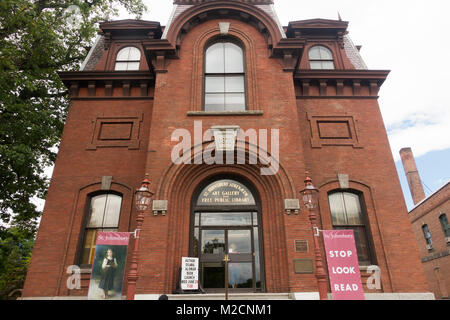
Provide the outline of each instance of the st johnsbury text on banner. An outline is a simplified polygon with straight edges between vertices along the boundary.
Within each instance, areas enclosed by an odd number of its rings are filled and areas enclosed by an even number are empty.
[[[130,233],[110,232],[99,232],[97,238],[95,256],[92,266],[92,270],[88,296],[88,300],[101,300],[105,299],[112,300],[122,300],[122,290],[127,254]]]

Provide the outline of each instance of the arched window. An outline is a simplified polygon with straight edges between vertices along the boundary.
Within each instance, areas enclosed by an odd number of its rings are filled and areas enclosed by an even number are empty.
[[[422,232],[423,230],[424,237],[426,241],[427,249],[430,250],[433,248],[433,243],[431,233],[429,229],[428,225],[424,224],[422,227]]]
[[[335,68],[334,65],[332,52],[327,48],[323,46],[314,46],[309,50],[309,54],[310,68],[313,69],[319,69],[330,70]]]
[[[82,251],[81,256],[81,265],[91,265],[94,259],[97,235],[98,232],[117,232],[118,230],[120,214],[121,211],[122,197],[116,194],[109,193],[107,194],[102,194],[90,197],[89,201],[86,224],[84,234]]]
[[[450,237],[450,226],[448,222],[448,220],[446,214],[441,214],[439,218],[441,224],[445,237]]]
[[[139,70],[140,64],[141,53],[140,50],[134,47],[125,47],[119,51],[117,55],[115,67],[115,71],[135,71]]]
[[[348,192],[336,192],[329,195],[329,202],[332,219],[333,229],[352,229],[354,233],[359,263],[361,265],[369,265],[373,263],[373,260],[369,244],[366,220],[362,208],[360,197],[356,194]]]
[[[222,40],[214,43],[208,47],[205,53],[204,96],[204,111],[244,111],[246,108],[245,71],[244,64],[244,53],[241,47],[236,44],[229,41]]]

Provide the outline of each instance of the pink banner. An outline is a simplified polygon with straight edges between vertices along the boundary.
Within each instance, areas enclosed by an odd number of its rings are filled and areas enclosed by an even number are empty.
[[[333,300],[364,300],[365,298],[360,275],[359,266],[353,230],[325,230],[323,232],[326,255],[327,259],[330,282],[333,296]]]
[[[98,232],[97,240],[96,245],[128,245],[130,236],[130,233],[116,232]]]

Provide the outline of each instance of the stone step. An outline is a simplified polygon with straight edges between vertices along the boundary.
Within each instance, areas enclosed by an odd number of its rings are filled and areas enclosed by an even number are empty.
[[[229,300],[292,300],[291,294],[287,293],[229,293]],[[167,295],[169,300],[225,300],[225,293],[215,293],[213,294],[171,294]]]

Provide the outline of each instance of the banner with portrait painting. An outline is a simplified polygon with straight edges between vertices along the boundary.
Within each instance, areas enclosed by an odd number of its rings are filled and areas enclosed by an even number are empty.
[[[99,232],[96,243],[95,256],[92,268],[88,297],[89,300],[122,300],[122,291],[126,262],[130,233],[112,232]]]

